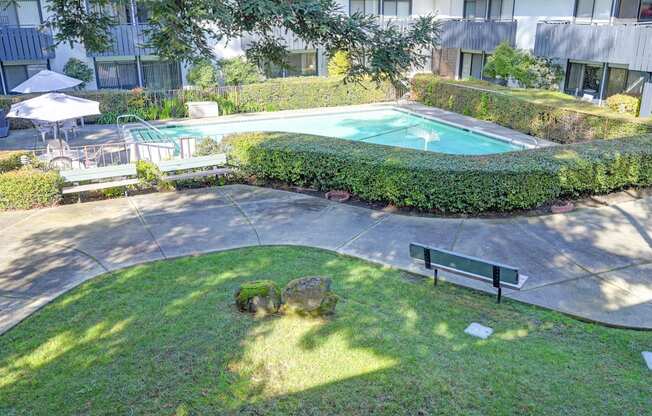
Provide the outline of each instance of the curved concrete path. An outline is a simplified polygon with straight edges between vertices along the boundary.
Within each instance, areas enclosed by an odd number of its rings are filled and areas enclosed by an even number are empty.
[[[31,211],[0,213],[0,334],[54,298],[82,282],[105,272],[148,261],[256,245],[286,244],[314,246],[420,273],[422,269],[410,261],[407,244],[414,241],[514,265],[530,277],[522,291],[505,293],[508,297],[610,325],[652,329],[652,198],[601,208],[579,210],[571,214],[509,219],[443,219],[395,215],[336,203],[296,193],[239,185],[189,191],[153,194]],[[448,281],[485,290],[493,290],[486,285],[450,275],[443,275]]]

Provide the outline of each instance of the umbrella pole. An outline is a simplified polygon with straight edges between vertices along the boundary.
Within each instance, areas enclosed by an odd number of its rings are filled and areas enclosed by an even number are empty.
[[[58,138],[60,146],[60,154],[61,156],[65,155],[62,153],[64,152],[63,143],[61,137],[59,137],[59,127],[58,122],[55,122],[54,127],[54,138],[55,140]]]

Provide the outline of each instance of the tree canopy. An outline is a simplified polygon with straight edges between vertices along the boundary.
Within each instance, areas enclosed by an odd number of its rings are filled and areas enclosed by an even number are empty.
[[[141,0],[137,3],[148,11],[148,25],[145,30],[148,41],[143,46],[153,48],[162,58],[185,62],[195,62],[212,56],[214,43],[234,41],[246,32],[255,39],[246,50],[247,58],[257,66],[267,61],[284,66],[288,50],[277,30],[286,30],[331,55],[338,51],[347,53],[352,62],[344,79],[350,81],[367,77],[377,81],[387,80],[397,82],[414,66],[424,66],[428,57],[428,50],[439,45],[440,25],[433,14],[415,19],[406,31],[393,24],[381,23],[376,17],[355,13],[349,16],[335,0]],[[118,22],[104,10],[115,1],[103,0],[50,0],[47,7],[51,13],[44,24],[55,31],[55,42],[81,42],[92,52],[102,52],[110,47],[109,29]],[[116,0],[125,4],[129,0]]]

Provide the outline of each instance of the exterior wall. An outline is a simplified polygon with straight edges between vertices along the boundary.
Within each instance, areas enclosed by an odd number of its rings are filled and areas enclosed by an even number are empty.
[[[516,38],[516,46],[521,49],[532,50],[534,49],[535,38],[537,23],[542,20],[572,20],[574,12],[574,1],[564,0],[546,0],[545,2],[534,0],[515,0],[514,18],[518,23]]]
[[[71,46],[69,43],[62,43],[56,47],[54,58],[50,60],[50,69],[56,72],[63,72],[63,68],[70,58],[76,58],[86,63],[92,70],[94,67],[93,59],[87,56],[87,54],[83,44],[76,43]],[[47,9],[47,1],[43,0],[41,2],[41,11],[44,21],[51,15]],[[92,81],[86,84],[86,89],[91,90],[98,89],[95,78],[94,76]]]

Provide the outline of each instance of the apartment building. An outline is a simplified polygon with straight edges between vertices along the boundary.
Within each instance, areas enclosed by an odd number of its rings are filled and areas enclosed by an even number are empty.
[[[377,15],[381,19],[405,26],[416,16],[435,12],[443,21],[441,47],[433,52],[432,61],[424,70],[455,78],[481,78],[486,60],[500,43],[505,41],[514,46],[554,60],[566,69],[562,89],[569,94],[592,97],[597,101],[620,92],[643,96],[642,114],[652,113],[652,89],[649,85],[652,68],[652,0],[338,0],[344,12]],[[155,56],[153,51],[140,47],[145,40],[144,27],[147,22],[147,10],[136,1],[106,6],[102,11],[115,17],[119,23],[111,32],[113,43],[110,50],[100,53],[89,53],[80,45],[60,45],[54,50],[48,49],[52,44],[52,34],[38,29],[47,12],[42,0],[20,0],[0,12],[0,58],[2,91],[6,92],[39,70],[45,68],[60,71],[71,56],[81,59],[95,70],[95,79],[87,88],[132,88],[138,86],[160,89],[176,88],[184,84],[186,69],[177,63],[164,61]],[[327,74],[327,58],[318,46],[307,44],[293,34],[278,30],[291,51],[290,57],[291,69],[268,66],[265,71],[269,77]],[[245,35],[241,39],[215,45],[214,50],[218,59],[242,55],[253,38]]]

